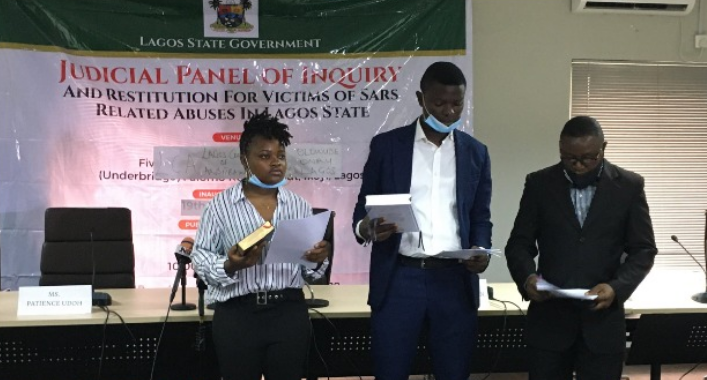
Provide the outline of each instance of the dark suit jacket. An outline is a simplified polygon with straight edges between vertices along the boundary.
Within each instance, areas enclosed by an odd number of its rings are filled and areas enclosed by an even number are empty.
[[[491,247],[490,203],[491,189],[490,160],[486,146],[466,133],[454,130],[456,165],[456,192],[459,228],[462,248],[469,248],[473,246]],[[417,120],[413,124],[386,132],[376,136],[371,140],[369,157],[364,167],[362,183],[353,217],[353,229],[366,216],[365,197],[371,194],[386,194],[409,193],[411,187],[413,151]],[[375,310],[384,303],[388,287],[388,281],[394,271],[401,238],[401,234],[395,234],[385,241],[373,243],[370,264],[370,282],[368,303]],[[478,307],[478,274],[469,272],[469,294]],[[357,238],[360,244],[364,242]]]
[[[570,196],[570,184],[564,175],[561,163],[528,175],[513,229],[505,251],[508,268],[522,295],[527,298],[524,286],[526,279],[536,272],[549,282],[563,288],[591,288],[600,283],[608,283],[616,293],[616,300],[609,309],[598,311],[588,310],[591,302],[554,299],[543,302],[531,302],[526,329],[526,339],[530,345],[548,349],[565,349],[574,342],[580,331],[590,349],[596,352],[619,352],[625,350],[625,320],[623,304],[651,269],[657,251],[648,207],[644,191],[644,180],[640,175],[620,168],[606,161],[583,228],[578,222]],[[534,258],[539,255],[537,269]]]

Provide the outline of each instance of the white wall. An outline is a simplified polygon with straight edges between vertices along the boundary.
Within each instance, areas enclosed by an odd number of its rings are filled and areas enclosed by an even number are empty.
[[[474,134],[490,148],[494,185],[492,207],[494,247],[503,248],[509,236],[518,206],[526,174],[555,163],[559,160],[558,145],[559,133],[570,112],[571,60],[578,59],[685,62],[690,61],[707,62],[707,52],[700,56],[700,51],[694,48],[694,35],[699,33],[700,20],[707,20],[707,4],[697,4],[690,15],[682,17],[674,16],[642,16],[607,14],[576,14],[570,12],[570,0],[472,0],[473,23]],[[511,281],[504,260],[496,258],[484,276],[494,282]]]

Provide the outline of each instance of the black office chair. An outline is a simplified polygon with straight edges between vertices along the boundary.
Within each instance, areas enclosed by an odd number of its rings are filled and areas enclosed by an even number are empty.
[[[329,258],[329,265],[326,270],[324,274],[321,278],[317,279],[307,279],[307,282],[312,285],[329,285],[331,282],[331,273],[333,265],[334,251],[334,221],[335,213],[336,212],[332,211],[323,240],[328,241],[331,245],[332,249]],[[329,211],[328,209],[320,208],[313,208],[313,213],[318,214],[322,212]]]
[[[131,211],[126,208],[48,208],[45,213],[45,240],[42,247],[40,267],[41,275],[39,284],[43,286],[68,285],[91,285],[95,288],[135,288],[135,267],[134,248],[132,238]]]

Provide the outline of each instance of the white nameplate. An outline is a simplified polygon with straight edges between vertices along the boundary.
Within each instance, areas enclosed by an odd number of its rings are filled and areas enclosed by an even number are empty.
[[[17,316],[43,315],[67,315],[90,314],[92,306],[92,290],[90,285],[74,285],[70,286],[45,286],[23,287],[19,287]]]
[[[479,281],[479,289],[480,307],[485,308],[490,306],[489,296],[487,284],[487,279],[480,278]]]

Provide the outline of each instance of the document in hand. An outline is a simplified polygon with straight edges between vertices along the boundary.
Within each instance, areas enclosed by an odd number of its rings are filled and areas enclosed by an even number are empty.
[[[237,243],[238,247],[244,252],[259,242],[270,238],[274,232],[275,229],[270,222],[265,222],[265,223],[243,239]]]
[[[384,218],[386,223],[396,224],[398,228],[396,232],[416,232],[420,231],[418,224],[413,212],[410,194],[386,194],[382,195],[367,195],[365,208],[370,219]]]
[[[463,249],[451,251],[445,251],[433,256],[441,258],[447,258],[467,260],[475,256],[482,256],[486,255],[491,256],[491,255],[499,257],[501,256],[501,250],[499,249],[471,248],[473,249]]]
[[[277,231],[270,242],[267,253],[265,257],[264,264],[280,263],[291,263],[304,265],[310,268],[314,268],[317,264],[306,260],[303,257],[306,251],[312,249],[316,243],[320,242],[323,238],[331,215],[331,211],[326,211],[307,218],[300,219],[284,220],[278,222]]]
[[[537,290],[542,291],[548,291],[553,295],[557,297],[564,298],[571,298],[583,300],[592,300],[598,297],[595,295],[588,295],[584,294],[590,289],[562,289],[552,284],[541,278],[540,278],[536,284]]]

